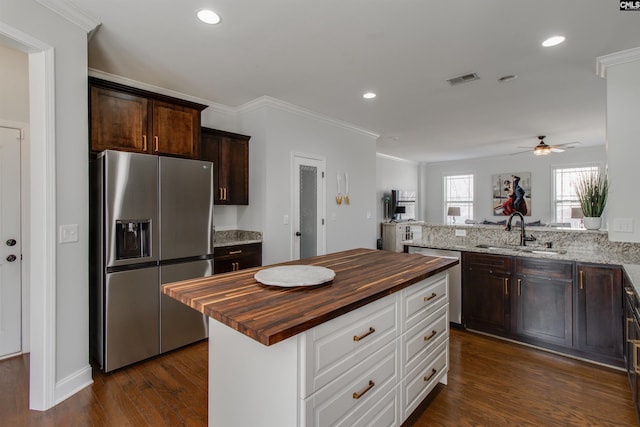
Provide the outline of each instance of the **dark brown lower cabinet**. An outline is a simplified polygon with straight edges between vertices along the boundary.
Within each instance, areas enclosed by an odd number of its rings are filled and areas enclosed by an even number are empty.
[[[572,299],[573,279],[573,263],[530,258],[516,258],[515,293],[512,310],[515,326],[513,330],[515,334],[533,340],[567,347],[571,347],[573,342],[573,327],[572,323],[573,303]]]
[[[247,268],[262,266],[262,247],[261,243],[246,244],[220,247],[216,247],[214,251],[214,274],[218,274],[223,273],[241,270]]]
[[[620,267],[577,263],[576,268],[577,279],[576,294],[576,343],[578,349],[592,355],[598,355],[603,362],[609,362],[609,359],[622,360],[623,354],[623,319],[622,272]]]
[[[630,384],[632,398],[639,421],[640,419],[640,368],[638,365],[638,351],[640,348],[640,320],[638,316],[638,311],[639,305],[638,298],[631,284],[625,274],[623,279],[624,289],[624,326],[625,324],[623,340],[625,364]]]
[[[511,259],[507,257],[487,254],[463,253],[463,323],[469,328],[501,335],[508,334],[510,327],[510,305]]]
[[[592,264],[560,260],[472,253],[466,252],[462,256],[463,279],[463,324],[467,328],[505,337],[619,367],[624,366],[623,351],[623,318],[622,271],[619,266]]]

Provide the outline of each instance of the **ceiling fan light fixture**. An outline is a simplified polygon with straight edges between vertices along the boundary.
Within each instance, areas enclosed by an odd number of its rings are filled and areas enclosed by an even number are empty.
[[[363,98],[368,99],[372,99],[376,97],[377,95],[375,93],[371,92],[367,92],[363,94]]]
[[[534,148],[534,154],[539,156],[542,155],[547,155],[551,153],[551,148],[543,142],[542,142],[535,147]]]

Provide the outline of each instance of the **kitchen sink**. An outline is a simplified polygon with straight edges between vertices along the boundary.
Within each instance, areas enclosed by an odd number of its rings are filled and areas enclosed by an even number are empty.
[[[535,254],[557,255],[566,253],[566,250],[559,249],[545,248],[532,247],[513,245],[478,244],[474,247],[481,248],[491,250],[506,250],[516,252],[523,252]]]
[[[492,250],[505,250],[520,251],[522,247],[514,245],[509,245],[489,244],[479,244],[475,247],[480,248]]]

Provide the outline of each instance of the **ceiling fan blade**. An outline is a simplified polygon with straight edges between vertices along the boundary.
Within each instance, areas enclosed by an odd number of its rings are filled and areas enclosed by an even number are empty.
[[[560,148],[557,146],[551,146],[551,151],[554,152],[564,152],[565,150],[564,148]],[[571,147],[567,147],[565,148],[569,148]]]
[[[575,141],[573,142],[566,143],[560,144],[555,144],[551,147],[555,147],[560,148],[560,147],[567,148],[575,148],[572,146],[577,145],[581,143],[579,141]],[[573,147],[568,147],[571,146]]]
[[[524,151],[514,152],[515,153],[510,153],[510,155],[518,155],[526,153],[531,153],[533,149],[529,148],[528,149]],[[517,147],[520,148],[527,148],[525,147]]]

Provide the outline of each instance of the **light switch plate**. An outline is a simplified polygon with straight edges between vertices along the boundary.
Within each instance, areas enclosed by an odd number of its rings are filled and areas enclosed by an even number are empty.
[[[619,232],[625,232],[632,233],[633,231],[633,219],[631,218],[615,218],[614,221],[614,231]]]
[[[78,234],[78,224],[71,224],[69,225],[61,225],[59,228],[59,243],[69,243],[78,242],[79,239]]]

